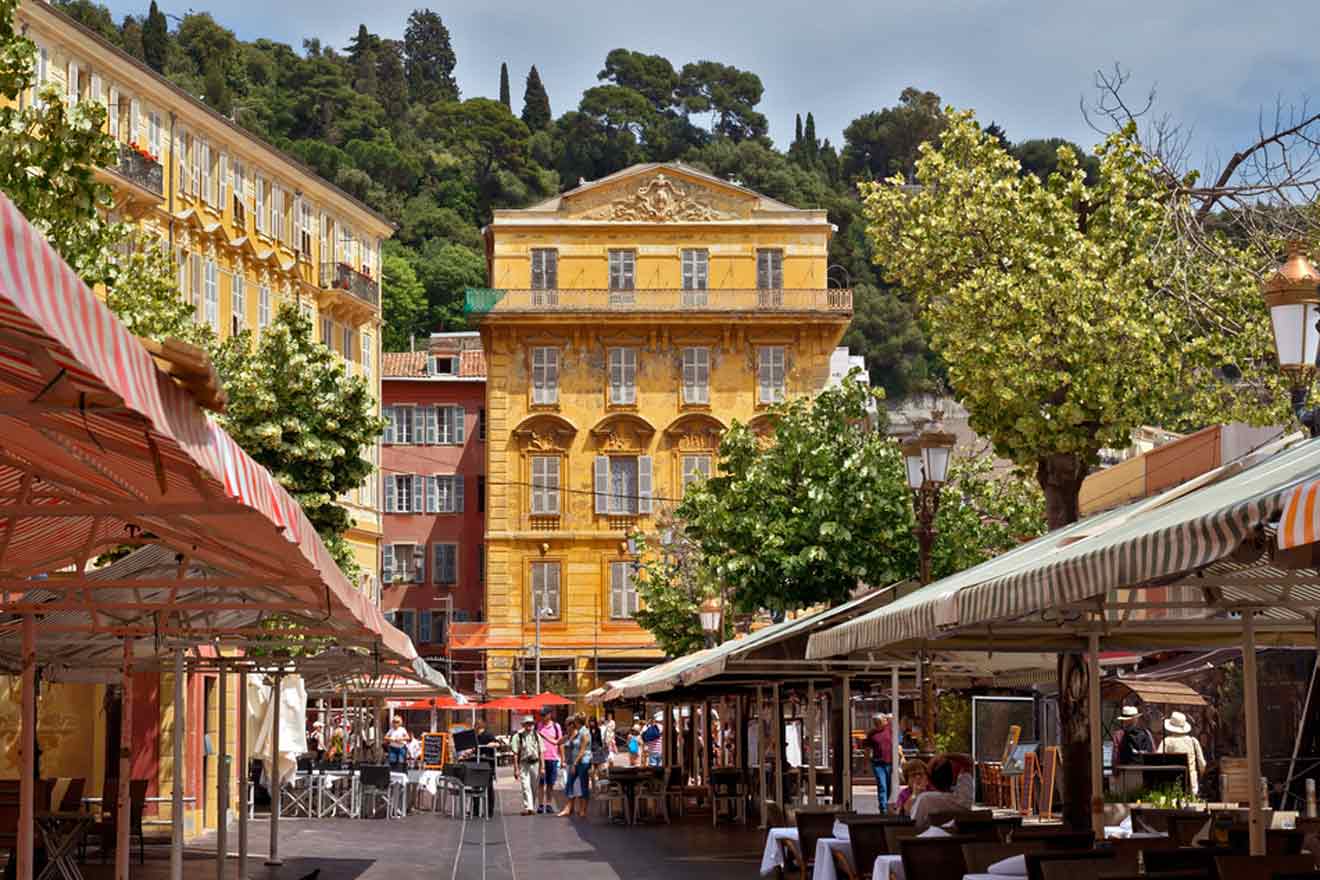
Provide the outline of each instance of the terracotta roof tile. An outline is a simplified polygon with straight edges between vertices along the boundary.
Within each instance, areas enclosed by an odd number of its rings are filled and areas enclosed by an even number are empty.
[[[483,349],[461,351],[459,377],[486,377],[486,364]]]
[[[409,377],[426,375],[427,352],[422,351],[414,352],[389,352],[383,353],[383,377]]]

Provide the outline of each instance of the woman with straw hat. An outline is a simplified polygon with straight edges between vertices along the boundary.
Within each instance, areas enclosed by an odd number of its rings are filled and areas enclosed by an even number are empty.
[[[1183,712],[1175,711],[1163,722],[1166,735],[1159,750],[1166,754],[1182,754],[1186,756],[1190,789],[1191,795],[1197,795],[1199,790],[1199,775],[1205,772],[1206,763],[1200,743],[1191,733],[1192,727]]]

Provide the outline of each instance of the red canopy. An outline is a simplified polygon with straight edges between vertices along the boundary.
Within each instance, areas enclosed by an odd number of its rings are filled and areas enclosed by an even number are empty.
[[[544,692],[536,695],[515,695],[494,700],[481,705],[480,708],[485,709],[519,711],[535,711],[547,706],[558,705],[573,705],[573,701],[550,692]]]
[[[465,710],[482,709],[485,705],[474,702],[459,703],[454,697],[438,697],[434,698],[421,698],[405,700],[387,700],[387,707],[393,710],[428,710],[432,709]]]

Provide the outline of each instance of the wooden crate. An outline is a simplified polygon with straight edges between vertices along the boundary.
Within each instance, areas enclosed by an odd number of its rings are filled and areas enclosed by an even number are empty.
[[[1243,757],[1224,757],[1219,760],[1220,768],[1220,797],[1223,802],[1244,804],[1250,802],[1250,782],[1247,765],[1247,759]]]

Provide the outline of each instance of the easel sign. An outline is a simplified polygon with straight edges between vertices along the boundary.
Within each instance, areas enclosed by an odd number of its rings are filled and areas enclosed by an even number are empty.
[[[1060,750],[1058,746],[1047,746],[1043,751],[1043,756],[1041,760],[1041,791],[1040,816],[1044,818],[1053,818],[1052,809],[1055,783],[1060,757]]]
[[[1007,776],[1020,775],[1025,771],[1021,759],[1014,763],[1022,728],[1018,725],[1010,725],[1001,759],[1002,775]]]
[[[441,770],[447,762],[448,741],[449,735],[444,733],[423,733],[422,738],[422,760],[423,768],[429,770]]]

